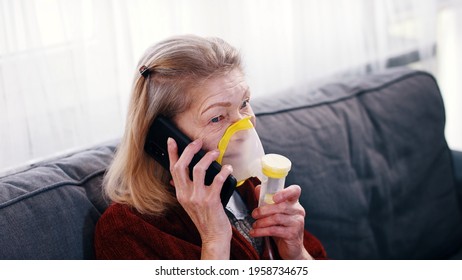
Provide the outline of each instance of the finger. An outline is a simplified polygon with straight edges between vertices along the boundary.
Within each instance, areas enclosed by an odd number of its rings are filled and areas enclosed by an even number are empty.
[[[276,203],[280,203],[284,201],[298,201],[300,197],[301,193],[301,187],[297,185],[292,185],[290,186],[277,192],[273,197],[273,201]]]
[[[178,160],[178,148],[175,140],[174,139],[169,137],[167,140],[167,145],[169,160],[170,164],[170,168],[174,165],[175,165]]]
[[[259,228],[251,229],[249,233],[252,237],[262,237],[267,236],[278,237],[284,239],[292,239],[297,237],[297,233],[293,230],[286,227],[278,226],[273,226],[271,227]]]
[[[254,190],[255,194],[255,196],[258,200],[260,196],[261,186],[261,185],[257,185]]]
[[[188,179],[189,177],[189,171],[188,167],[191,161],[195,154],[199,151],[202,146],[202,140],[198,139],[188,144],[188,145],[184,150],[182,154],[178,157],[178,153],[174,153],[176,154],[172,156],[173,162],[170,162],[170,171],[172,174],[180,174],[184,175],[184,174],[188,175]],[[179,148],[172,146],[172,150],[178,149]],[[169,146],[169,158],[170,156],[170,150],[171,148]]]
[[[172,176],[172,180],[170,180],[171,185],[175,187],[175,181],[179,181],[179,185],[183,185],[187,182],[185,176],[178,176],[178,170],[177,163],[179,158],[178,151],[178,147],[176,142],[173,138],[169,137],[167,140],[167,147],[169,159],[169,170]],[[177,190],[177,195],[181,194],[181,190]]]
[[[269,216],[277,214],[295,215],[299,215],[305,217],[305,211],[303,207],[298,201],[290,201],[286,200],[278,203],[265,205],[257,208],[253,210],[252,215],[253,219],[260,219]]]
[[[219,151],[218,150],[214,150],[206,153],[194,167],[193,170],[193,181],[197,184],[203,185],[205,180],[205,175],[207,170],[210,166],[213,161],[216,160],[219,155]]]
[[[254,228],[263,228],[267,227],[280,225],[281,226],[286,226],[290,225],[290,219],[292,219],[292,216],[290,216],[283,214],[277,214],[262,218],[261,218],[255,221],[252,226]]]
[[[283,226],[289,228],[289,227],[302,228],[304,227],[304,217],[297,215],[276,214],[263,218],[259,219],[254,222],[252,226],[254,228],[262,228],[276,226]]]
[[[215,177],[213,181],[211,186],[212,190],[212,192],[219,193],[221,192],[224,183],[228,177],[233,171],[233,169],[231,165],[224,165],[221,170]]]
[[[266,227],[264,228],[254,228],[249,231],[249,234],[253,237],[257,237],[272,236],[275,232],[277,227]]]

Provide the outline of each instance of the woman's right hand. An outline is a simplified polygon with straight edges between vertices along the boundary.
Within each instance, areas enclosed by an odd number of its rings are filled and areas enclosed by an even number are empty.
[[[167,140],[170,165],[170,169],[176,190],[176,195],[179,202],[188,214],[194,223],[200,234],[202,242],[202,252],[201,259],[229,259],[230,255],[230,245],[232,233],[231,225],[221,203],[220,194],[223,184],[226,179],[232,172],[232,167],[228,165],[223,166],[221,170],[215,178],[209,187],[204,184],[205,175],[206,171],[212,162],[217,159],[219,152],[216,150],[210,151],[193,167],[193,181],[189,176],[189,165],[193,157],[202,148],[202,141],[199,139],[192,142],[186,147],[181,156],[178,156],[178,148],[174,139],[170,138]]]

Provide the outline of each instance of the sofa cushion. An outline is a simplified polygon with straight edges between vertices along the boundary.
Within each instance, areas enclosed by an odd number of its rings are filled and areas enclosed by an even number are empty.
[[[445,116],[443,102],[435,80],[430,74],[406,69],[397,69],[385,73],[350,79],[325,85],[315,90],[306,89],[301,92],[290,90],[272,99],[257,100],[252,103],[257,116],[257,130],[262,140],[266,152],[281,153],[292,160],[293,167],[287,179],[287,184],[299,184],[302,188],[301,202],[307,211],[306,227],[322,241],[330,257],[336,259],[409,259],[446,258],[462,246],[462,217],[454,183],[450,153],[444,135]]]
[[[101,187],[101,181],[106,168],[113,156],[115,145],[111,143],[87,150],[62,158],[40,163],[24,171],[0,178],[0,259],[90,259],[94,258],[93,245],[93,233],[96,222],[107,206],[107,202],[102,198]]]

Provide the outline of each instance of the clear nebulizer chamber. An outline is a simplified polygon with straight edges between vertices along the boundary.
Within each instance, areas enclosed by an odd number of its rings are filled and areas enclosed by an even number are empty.
[[[259,201],[259,206],[270,204],[274,204],[273,197],[275,193],[283,189],[285,184],[285,180],[287,175],[291,168],[291,161],[287,158],[281,155],[277,154],[266,154],[261,158],[261,162],[262,172],[264,176],[262,180]]]

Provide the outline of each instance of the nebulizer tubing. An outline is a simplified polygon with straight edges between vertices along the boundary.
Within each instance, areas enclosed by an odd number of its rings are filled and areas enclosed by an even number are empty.
[[[285,180],[286,177],[291,168],[291,161],[287,158],[281,155],[277,154],[266,154],[261,159],[262,172],[266,178],[263,178],[261,185],[259,201],[259,207],[270,204],[274,204],[273,198],[274,194],[284,188]],[[266,247],[267,247],[270,259],[273,260],[274,258],[269,235],[264,237]]]

